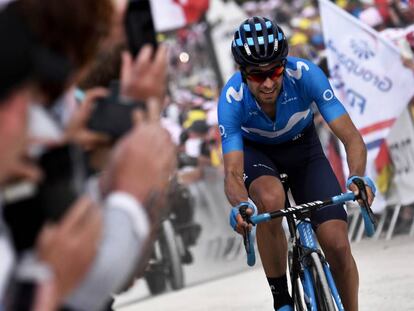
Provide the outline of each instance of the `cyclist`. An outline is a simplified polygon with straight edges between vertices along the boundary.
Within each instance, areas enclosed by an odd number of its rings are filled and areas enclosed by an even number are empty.
[[[243,205],[249,206],[248,213],[267,212],[284,208],[286,198],[279,177],[279,173],[288,173],[292,194],[298,204],[339,194],[342,190],[324,154],[314,126],[311,103],[315,102],[319,110],[333,132],[345,145],[350,175],[347,184],[348,188],[357,192],[356,186],[352,184],[353,176],[364,176],[366,162],[366,146],[343,106],[335,96],[327,79],[320,69],[308,60],[288,56],[288,44],[282,29],[270,20],[262,17],[251,17],[243,22],[235,32],[231,47],[233,56],[240,70],[231,77],[223,89],[219,101],[218,112],[225,166],[225,193],[233,208],[230,214],[230,224],[239,233],[244,235],[244,229],[252,229],[242,218],[237,208]],[[323,250],[330,265],[344,305],[346,310],[351,311],[358,309],[358,271],[352,255],[347,235],[347,214],[342,204],[321,209],[311,215],[311,221]],[[292,297],[288,294],[286,275],[287,253],[287,242],[280,220],[257,227],[257,243],[264,269],[273,297],[275,310],[293,310]],[[370,177],[362,177],[365,181],[370,205],[374,197],[375,187]]]

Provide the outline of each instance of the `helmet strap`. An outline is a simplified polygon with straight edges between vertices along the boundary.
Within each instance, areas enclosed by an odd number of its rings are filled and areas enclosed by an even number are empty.
[[[247,84],[247,80],[245,71],[245,67],[240,67],[239,69],[241,73],[242,78],[242,82],[246,84]]]

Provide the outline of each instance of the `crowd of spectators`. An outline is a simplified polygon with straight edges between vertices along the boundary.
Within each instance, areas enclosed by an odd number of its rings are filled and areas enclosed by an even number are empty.
[[[180,146],[179,150],[191,158],[197,157],[201,166],[207,164],[220,167],[221,158],[216,156],[216,150],[220,149],[220,144],[214,145],[213,141],[219,141],[219,132],[215,115],[217,100],[220,91],[217,87],[217,80],[206,74],[211,64],[206,57],[205,22],[177,32],[176,40],[172,43],[175,52],[171,57],[172,66],[175,75],[181,75],[186,78],[186,83],[177,89],[177,84],[169,99],[169,103],[165,116],[168,120],[169,127],[174,130],[176,141]],[[322,30],[317,1],[301,0],[282,1],[278,0],[264,0],[262,1],[242,1],[241,7],[247,16],[261,15],[276,20],[282,27],[289,40],[289,55],[301,57],[309,59],[319,65],[325,72],[329,76]],[[376,30],[381,32],[383,36],[395,43],[401,50],[401,60],[408,67],[414,69],[414,62],[412,56],[414,49],[414,4],[408,1],[354,0],[339,0],[333,2]],[[201,177],[199,169],[189,169],[188,165],[184,170],[189,180],[193,181]],[[180,62],[180,54],[188,51],[190,61]],[[322,122],[321,117],[315,120]],[[196,120],[194,127],[190,125]],[[330,139],[326,136],[325,143]],[[211,146],[208,150],[204,146]],[[198,66],[204,70],[199,71]],[[206,156],[210,159],[206,162]]]
[[[219,134],[215,112],[219,90],[217,86],[217,79],[213,80],[205,78],[209,63],[206,59],[206,54],[205,26],[203,22],[196,26],[192,26],[178,34],[179,39],[174,44],[176,51],[172,66],[175,74],[180,73],[180,68],[184,68],[186,83],[183,88],[171,94],[170,101],[166,115],[170,129],[174,127],[179,147],[181,163],[180,176],[185,183],[194,182],[203,178],[206,166],[221,168],[222,161],[220,149]],[[237,1],[247,16],[261,15],[276,20],[282,27],[289,40],[289,55],[309,59],[319,65],[329,77],[329,72],[325,49],[320,16],[318,6],[318,1],[308,0],[292,0],[288,1],[274,0],[264,0],[262,1]],[[401,53],[401,60],[404,65],[414,71],[414,5],[413,1],[351,0],[338,0],[333,2],[378,32],[385,38],[395,44]],[[339,151],[338,143],[332,136],[322,117],[315,111],[316,115],[315,119],[323,146],[335,169],[338,178],[344,183]],[[185,51],[190,53],[190,62],[181,63],[179,55]],[[205,69],[201,72],[194,67],[201,65]]]
[[[167,209],[166,200],[176,165],[176,149],[168,133],[162,126],[160,120],[167,84],[167,48],[161,45],[155,52],[151,46],[144,46],[136,58],[123,49],[118,83],[120,91],[116,99],[123,104],[141,108],[133,111],[127,120],[131,127],[123,136],[109,135],[110,132],[91,130],[90,122],[96,110],[98,99],[108,98],[109,91],[93,83],[81,91],[75,88],[89,78],[98,57],[125,39],[123,24],[127,1],[63,0],[20,0],[0,2],[1,73],[0,78],[0,174],[2,217],[0,228],[0,310],[104,310],[112,301],[111,295],[126,288],[135,276],[143,275],[160,222]],[[113,123],[108,121],[97,124],[103,128]]]
[[[318,63],[323,56],[324,47],[323,40],[323,35],[317,1],[299,0],[286,1],[274,0],[267,1],[249,1],[244,3],[243,7],[245,11],[249,16],[258,15],[263,15],[274,19],[281,23],[289,39],[290,49],[290,54],[310,59],[315,62]],[[384,36],[388,37],[396,43],[400,42],[403,37],[413,49],[414,45],[413,39],[414,8],[413,3],[409,1],[389,0],[335,0],[334,3],[377,31],[384,32]]]

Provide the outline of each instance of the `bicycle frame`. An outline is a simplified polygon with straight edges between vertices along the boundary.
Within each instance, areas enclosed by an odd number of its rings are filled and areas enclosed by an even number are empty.
[[[292,261],[293,271],[291,278],[292,296],[296,294],[295,288],[297,285],[296,281],[298,277],[301,279],[305,300],[308,310],[317,310],[316,297],[314,288],[312,284],[312,275],[309,262],[311,253],[317,253],[321,260],[328,283],[338,311],[345,311],[327,262],[318,247],[312,226],[308,220],[296,220],[293,215],[289,215],[286,217],[288,225],[293,256]],[[292,208],[288,199],[286,202],[286,209]]]
[[[293,247],[303,247],[305,250],[305,255],[301,258],[297,258],[300,262],[304,270],[302,282],[304,285],[304,291],[308,298],[308,309],[310,306],[310,310],[317,310],[316,302],[315,293],[314,289],[312,285],[312,275],[307,260],[312,252],[317,253],[321,260],[326,277],[333,297],[338,310],[339,311],[345,311],[343,306],[337,289],[331,273],[327,262],[318,247],[311,224],[307,221],[301,220],[297,225],[297,231],[299,235],[299,244]],[[297,235],[295,238],[297,239]]]

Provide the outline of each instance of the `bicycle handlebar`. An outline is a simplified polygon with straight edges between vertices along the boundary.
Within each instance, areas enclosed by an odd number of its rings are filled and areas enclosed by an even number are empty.
[[[301,214],[309,211],[315,209],[334,204],[346,203],[344,202],[354,200],[356,199],[354,193],[350,192],[336,196],[324,201],[315,201],[299,205],[286,208],[281,210],[268,213],[263,213],[256,216],[251,216],[250,220],[254,225],[271,220],[272,219],[292,214]]]
[[[247,264],[250,266],[254,266],[256,261],[254,246],[254,243],[252,233],[245,229],[244,240],[243,238],[244,244],[244,245],[247,257]]]
[[[361,200],[364,206],[361,206],[361,212],[364,222],[366,235],[372,237],[375,231],[375,219],[373,218],[373,214],[367,202],[367,195],[365,189],[365,185],[362,180],[362,185],[357,181],[361,181],[358,179],[354,179],[358,182],[356,184],[359,190],[359,194],[357,198],[354,193],[350,192],[332,197],[330,199],[323,201],[316,201],[291,207],[277,211],[259,214],[255,216],[247,217],[246,221],[250,222],[254,225],[264,222],[270,221],[272,219],[292,214],[300,214],[319,208],[330,205],[343,203],[350,201]],[[253,244],[252,233],[246,231],[244,237],[244,243],[247,256],[247,262],[249,266],[253,266],[255,263],[255,253]]]
[[[353,179],[353,183],[358,187],[359,191],[359,198],[360,198],[362,202],[362,207],[360,204],[361,213],[364,220],[365,230],[366,234],[370,237],[374,235],[376,223],[374,215],[371,209],[368,204],[368,199],[367,195],[364,181],[359,178]]]
[[[252,242],[254,239],[251,233],[248,229],[244,229],[244,233],[243,240],[245,249],[247,256],[247,263],[250,267],[255,265],[256,258],[255,257],[254,242]],[[253,224],[250,219],[252,218],[247,214],[247,205],[242,205],[239,209],[240,214],[245,221],[250,224]]]

